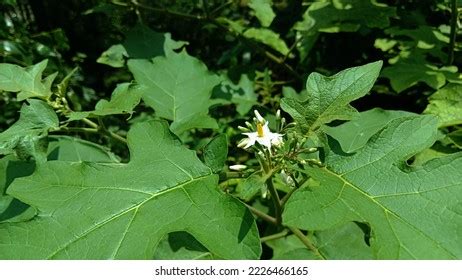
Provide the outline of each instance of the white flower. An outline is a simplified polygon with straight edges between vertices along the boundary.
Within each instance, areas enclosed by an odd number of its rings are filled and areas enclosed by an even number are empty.
[[[272,145],[278,146],[282,144],[282,134],[276,133],[271,132],[268,127],[268,123],[266,120],[265,123],[257,122],[257,132],[242,133],[248,137],[244,139],[239,143],[238,147],[242,147],[246,149],[253,145],[257,142],[257,143],[270,149]],[[255,114],[260,117],[262,116]]]

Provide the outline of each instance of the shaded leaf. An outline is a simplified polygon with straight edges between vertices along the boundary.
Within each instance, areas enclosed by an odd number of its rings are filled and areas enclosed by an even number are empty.
[[[123,45],[127,53],[130,58],[145,59],[149,59],[158,56],[164,55],[164,45],[165,39],[164,34],[156,32],[152,30],[148,27],[142,24],[137,24],[134,28],[130,30],[125,34],[126,38]]]
[[[423,82],[434,89],[438,89],[445,85],[447,80],[453,80],[457,79],[457,67],[453,66],[448,66],[438,67],[428,63],[423,55],[419,53],[401,53],[406,56],[399,59],[396,63],[384,68],[382,75],[390,80],[392,88],[399,93],[415,85],[420,82]]]

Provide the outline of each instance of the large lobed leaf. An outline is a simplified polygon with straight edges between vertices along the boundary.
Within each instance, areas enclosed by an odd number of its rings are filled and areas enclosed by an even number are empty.
[[[351,221],[358,221],[369,224],[372,230],[370,243],[376,258],[384,259],[460,259],[462,255],[462,192],[462,157],[460,153],[432,160],[421,166],[408,166],[405,161],[422,150],[432,145],[437,137],[437,119],[432,116],[410,116],[393,120],[382,130],[373,136],[365,146],[353,154],[346,154],[331,147],[332,151],[326,155],[324,168],[305,167],[306,172],[321,183],[319,187],[305,188],[295,192],[287,203],[283,217],[285,224],[313,230],[320,230]]]
[[[194,152],[183,147],[169,132],[165,122],[152,121],[147,123],[138,123],[129,131],[128,142],[132,160],[127,164],[52,161],[40,166],[32,176],[15,180],[9,188],[8,193],[20,200],[37,208],[39,214],[32,221],[0,225],[0,259],[149,259],[154,257],[157,245],[168,232],[185,231],[191,234],[213,254],[220,258],[237,259],[258,258],[261,250],[257,230],[252,216],[246,208],[234,199],[217,190],[217,176],[197,158]]]
[[[346,69],[330,77],[324,76],[318,73],[313,73],[309,75],[306,85],[308,98],[304,101],[293,98],[282,98],[281,103],[282,109],[289,113],[305,133],[316,130],[322,125],[337,119],[346,120],[350,119],[358,112],[349,103],[354,100],[367,94],[372,87],[379,74],[382,64],[381,60],[361,66]]]
[[[152,61],[141,59],[135,59],[129,60],[128,65],[129,69],[133,74],[137,83],[141,86],[142,96],[143,100],[150,106],[155,109],[157,116],[173,121],[171,128],[174,133],[179,134],[191,128],[217,128],[216,121],[207,115],[209,105],[211,104],[210,99],[213,87],[219,83],[219,78],[208,72],[206,66],[195,58],[190,56],[184,51],[180,53],[171,52],[165,57],[156,57]]]

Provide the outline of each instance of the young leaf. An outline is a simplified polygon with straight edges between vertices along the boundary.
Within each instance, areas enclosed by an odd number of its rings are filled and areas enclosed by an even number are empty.
[[[12,224],[0,224],[0,259],[149,259],[153,257],[158,243],[168,232],[185,231],[191,234],[213,254],[226,259],[258,259],[261,250],[257,229],[252,216],[248,210],[236,200],[220,192],[217,187],[218,179],[197,157],[194,152],[183,147],[170,133],[165,122],[152,121],[135,124],[129,132],[127,140],[132,160],[127,164],[96,163],[51,161],[39,166],[32,176],[15,180],[7,191],[10,195],[36,208],[39,213],[37,217],[27,222]]]
[[[185,51],[179,53],[172,53],[165,57],[156,57],[152,61],[144,60],[129,60],[128,65],[129,69],[133,74],[137,83],[141,86],[142,96],[143,100],[150,106],[155,109],[157,116],[173,121],[171,129],[176,135],[192,128],[217,128],[216,121],[207,115],[210,102],[210,98],[213,87],[219,83],[218,77],[208,72],[206,66],[197,59],[188,55]]]
[[[432,160],[422,166],[408,166],[405,161],[420,151],[431,146],[437,137],[437,118],[430,116],[415,116],[402,118],[393,120],[381,131],[372,137],[366,145],[354,154],[349,155],[333,150],[326,155],[325,166],[321,168],[305,166],[306,172],[320,183],[319,187],[301,189],[295,192],[286,205],[283,217],[284,224],[312,230],[321,230],[350,221],[366,222],[372,229],[370,242],[375,256],[380,259],[460,259],[462,255],[462,221],[461,217],[462,213],[462,157],[460,153]]]
[[[56,129],[59,125],[58,117],[56,115],[53,109],[46,103],[40,100],[31,99],[29,101],[29,105],[25,104],[22,106],[19,120],[16,122],[5,131],[0,134],[0,154],[8,154],[15,153],[21,158],[25,158],[32,155],[37,160],[44,161],[46,154],[46,146],[42,141],[43,137],[51,129]]]
[[[248,6],[255,11],[255,15],[258,19],[263,27],[268,27],[276,16],[271,6],[272,2],[272,0],[250,0]]]
[[[129,83],[118,84],[112,95],[110,101],[102,99],[96,105],[94,111],[72,112],[67,115],[70,121],[83,119],[89,117],[102,116],[118,114],[132,114],[135,107],[139,104],[141,97],[142,92],[140,88]]]
[[[214,173],[220,172],[223,168],[227,158],[228,152],[228,143],[227,138],[225,134],[221,134],[212,139],[206,146],[204,150],[204,160],[206,165],[211,168]]]
[[[42,81],[42,74],[47,65],[47,60],[43,60],[43,61],[28,68],[24,68],[17,65],[5,63],[0,63],[0,90],[11,92],[17,92],[18,94],[17,98],[19,102],[28,98],[37,97],[43,99],[47,99],[52,95],[51,86],[53,81],[56,76],[56,73],[49,76]]]
[[[318,73],[313,73],[309,75],[306,85],[308,97],[304,102],[291,98],[283,98],[281,101],[281,108],[285,111],[290,114],[304,133],[316,130],[322,125],[330,122],[334,120],[347,120],[352,118],[358,112],[349,103],[354,100],[367,94],[372,87],[379,74],[382,64],[381,60],[361,66],[346,69],[330,77],[324,76]]]

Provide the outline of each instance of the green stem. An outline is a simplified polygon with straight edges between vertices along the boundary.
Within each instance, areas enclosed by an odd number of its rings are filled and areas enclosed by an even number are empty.
[[[326,258],[320,252],[313,244],[308,238],[308,237],[303,234],[298,228],[290,227],[288,227],[291,232],[293,232],[296,237],[310,250],[317,256],[321,259],[325,260]]]
[[[275,210],[276,225],[281,225],[282,221],[282,211],[280,199],[276,189],[272,181],[272,176],[270,176],[266,181],[267,187],[270,193],[273,203]]]
[[[283,238],[286,236],[287,236],[288,231],[286,230],[284,230],[280,232],[275,234],[270,235],[263,237],[261,237],[261,243],[267,242],[269,241],[278,239]]]
[[[74,132],[91,133],[99,133],[98,129],[93,128],[75,127],[60,127],[60,128],[54,131],[55,132],[63,131],[64,132]]]
[[[450,39],[449,48],[448,61],[447,65],[452,65],[454,60],[454,52],[456,40],[457,30],[458,13],[457,6],[457,1],[455,0],[451,0],[451,12],[450,33]]]
[[[259,210],[247,204],[244,204],[254,215],[272,224],[276,224],[277,222],[275,218],[262,212]]]
[[[108,130],[104,127],[100,126],[92,121],[86,118],[83,118],[82,121],[93,128],[94,128],[106,135],[111,137],[116,140],[117,140],[122,143],[127,144],[127,140],[123,137],[115,133]]]
[[[291,196],[298,188],[293,188],[281,199],[280,203],[281,201],[281,208],[284,208],[285,204]]]

